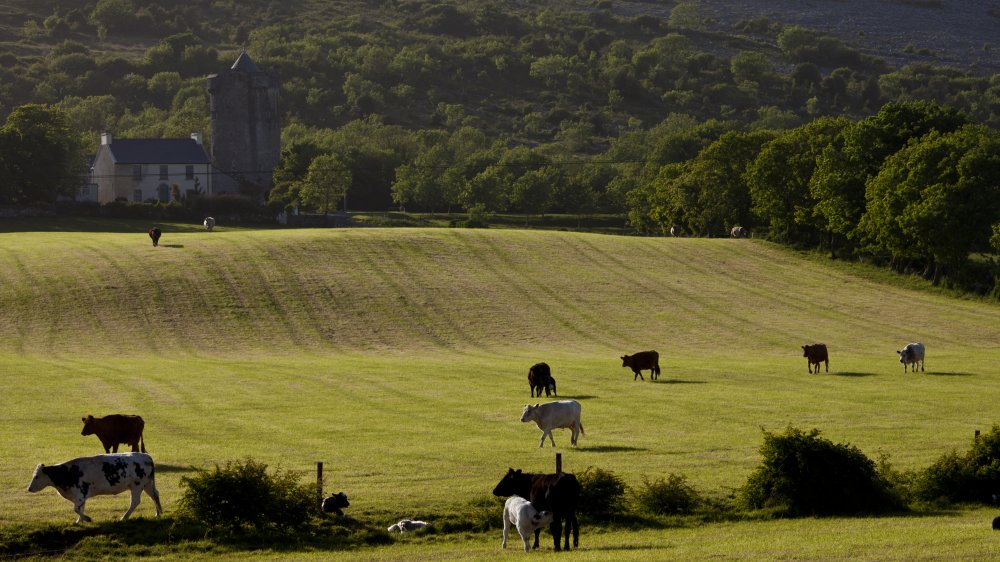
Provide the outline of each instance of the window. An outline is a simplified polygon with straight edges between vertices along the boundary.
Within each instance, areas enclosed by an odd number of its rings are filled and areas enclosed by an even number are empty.
[[[158,200],[165,203],[170,201],[170,187],[166,184],[160,184],[157,190]]]
[[[139,203],[137,202],[142,202],[142,190],[140,189],[135,189],[134,192],[133,197],[133,201]]]
[[[159,168],[159,179],[164,180],[168,179],[168,166],[166,165],[160,165]]]
[[[192,165],[187,165],[185,169],[185,176],[187,180],[193,180],[194,178],[194,166]]]
[[[132,169],[132,173],[133,179],[137,180],[142,179],[142,166],[140,165],[133,165]]]

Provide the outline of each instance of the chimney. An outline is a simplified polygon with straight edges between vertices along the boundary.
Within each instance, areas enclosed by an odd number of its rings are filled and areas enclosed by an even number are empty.
[[[195,132],[190,134],[191,139],[193,139],[198,145],[202,145],[203,143],[202,134],[198,132]]]
[[[101,134],[101,145],[111,145],[112,143],[112,134],[108,132],[104,132],[102,133]]]

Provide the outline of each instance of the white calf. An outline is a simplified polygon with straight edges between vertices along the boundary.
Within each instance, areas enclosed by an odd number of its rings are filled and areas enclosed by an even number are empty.
[[[530,552],[530,539],[536,530],[552,523],[554,515],[549,511],[537,511],[530,502],[514,494],[506,500],[503,515],[503,534],[502,547],[506,548],[510,526],[516,527],[524,543],[525,552]]]

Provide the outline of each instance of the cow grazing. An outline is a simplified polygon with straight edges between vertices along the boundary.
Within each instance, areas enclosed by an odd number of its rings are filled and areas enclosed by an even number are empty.
[[[537,389],[537,396],[540,398],[543,388],[547,396],[553,395],[558,396],[556,392],[556,384],[554,378],[552,377],[550,368],[545,362],[535,364],[529,369],[528,380],[531,391],[531,396],[535,398]]]
[[[404,519],[386,529],[390,532],[395,532],[397,531],[401,533],[406,532],[410,532],[429,526],[429,523],[417,520]]]
[[[828,351],[826,345],[821,343],[801,346],[803,350],[803,357],[807,357],[807,364],[810,374],[814,373],[811,366],[815,365],[815,371],[818,375],[820,363],[824,362],[826,366],[826,372],[829,372],[829,364]]]
[[[660,355],[654,350],[639,352],[632,355],[625,355],[621,356],[622,362],[622,367],[630,367],[634,373],[634,381],[638,378],[644,380],[641,371],[647,369],[651,371],[651,380],[656,380],[661,372],[658,360]]]
[[[203,222],[204,226],[207,231],[212,232],[215,226],[216,222],[213,217],[206,217]]]
[[[524,422],[534,421],[539,429],[543,432],[538,446],[543,448],[546,435],[551,440],[553,448],[555,446],[552,430],[558,428],[567,428],[571,430],[571,445],[576,446],[579,433],[586,435],[581,421],[581,405],[573,400],[564,400],[542,404],[525,405],[520,420]]]
[[[904,373],[906,373],[908,365],[912,366],[912,371],[916,373],[917,364],[919,361],[921,372],[924,371],[925,346],[921,343],[908,343],[903,349],[896,352],[899,356],[899,360],[904,366]]]
[[[148,232],[149,236],[151,239],[154,247],[157,247],[162,233],[160,229],[156,227],[152,227]]]
[[[744,238],[748,237],[748,232],[746,228],[741,226],[734,226],[731,230],[731,238]]]
[[[112,452],[117,453],[119,444],[123,443],[131,446],[133,452],[146,452],[143,439],[144,421],[140,416],[115,414],[99,418],[89,415],[82,418],[84,425],[80,435],[86,436],[96,434],[104,447],[106,453]]]
[[[553,536],[555,550],[560,551],[560,537],[563,533],[562,521],[565,521],[565,549],[570,550],[569,538],[572,531],[574,548],[579,546],[579,523],[576,516],[576,512],[582,488],[575,476],[569,473],[545,474],[523,473],[510,467],[508,472],[493,489],[493,495],[500,497],[518,496],[528,499],[535,510],[551,512],[553,519],[549,529]],[[536,529],[533,548],[538,548],[540,529]]]
[[[53,486],[60,495],[74,504],[74,509],[78,516],[76,523],[84,521],[90,522],[91,518],[84,513],[84,508],[87,498],[98,495],[117,494],[126,490],[131,490],[131,505],[121,519],[127,520],[140,502],[140,494],[144,491],[155,503],[157,517],[162,516],[162,508],[154,479],[154,464],[151,457],[144,453],[119,453],[77,458],[54,466],[37,465],[27,492],[38,492],[49,486]]]
[[[341,492],[323,499],[321,503],[321,507],[324,512],[330,513],[334,513],[338,516],[344,516],[342,509],[346,508],[350,506],[347,495],[343,492]]]
[[[506,500],[503,513],[502,548],[506,548],[509,531],[511,526],[516,528],[523,541],[525,552],[529,552],[531,547],[531,536],[545,525],[551,525],[553,518],[552,512],[536,510],[529,501],[517,495],[513,495]]]
[[[683,235],[683,228],[679,225],[676,224],[671,227],[669,232],[672,237],[679,237]]]

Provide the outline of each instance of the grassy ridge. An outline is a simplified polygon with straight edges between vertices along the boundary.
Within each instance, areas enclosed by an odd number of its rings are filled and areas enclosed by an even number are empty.
[[[46,232],[0,234],[0,365],[3,375],[0,417],[0,525],[72,521],[71,505],[50,491],[34,495],[23,491],[35,462],[56,462],[101,451],[95,438],[79,436],[81,415],[140,412],[147,420],[146,442],[160,469],[158,482],[168,514],[180,496],[179,478],[193,469],[247,456],[310,474],[315,460],[327,463],[327,488],[349,492],[354,516],[389,523],[401,517],[428,517],[465,508],[468,499],[485,495],[508,466],[547,471],[553,464],[553,448],[537,449],[539,431],[516,421],[527,394],[526,368],[540,359],[551,363],[562,396],[580,400],[587,434],[573,450],[564,431],[555,435],[569,471],[596,466],[619,473],[632,485],[672,472],[684,474],[702,493],[721,494],[742,484],[756,463],[762,428],[818,427],[832,440],[852,443],[871,456],[884,450],[899,468],[919,468],[996,422],[995,397],[1000,387],[1000,307],[882,285],[845,270],[817,264],[765,243],[745,240],[630,238],[554,232],[395,229],[184,232],[169,227],[158,249],[142,233]],[[664,374],[658,383],[632,381],[617,355],[649,348],[660,350]],[[651,541],[634,541],[651,558],[713,553],[710,542],[678,548],[670,529]],[[904,375],[892,351],[913,339],[928,345],[927,374]],[[799,345],[824,340],[831,349],[831,373],[807,375]],[[777,530],[804,542],[774,556],[823,557],[823,547],[796,523]],[[954,528],[975,527],[962,517],[944,536],[934,536],[935,518],[927,518],[927,541],[958,542],[957,556],[982,554]],[[121,496],[91,500],[87,511],[99,521],[119,517],[128,502]],[[755,533],[752,523],[725,528],[733,537],[713,552],[736,553]],[[908,540],[902,552],[921,553],[926,546]],[[842,543],[865,545],[864,530]],[[706,534],[690,529],[689,540],[707,540]],[[144,501],[137,514],[150,517],[152,508]],[[842,555],[835,540],[826,555]]]

